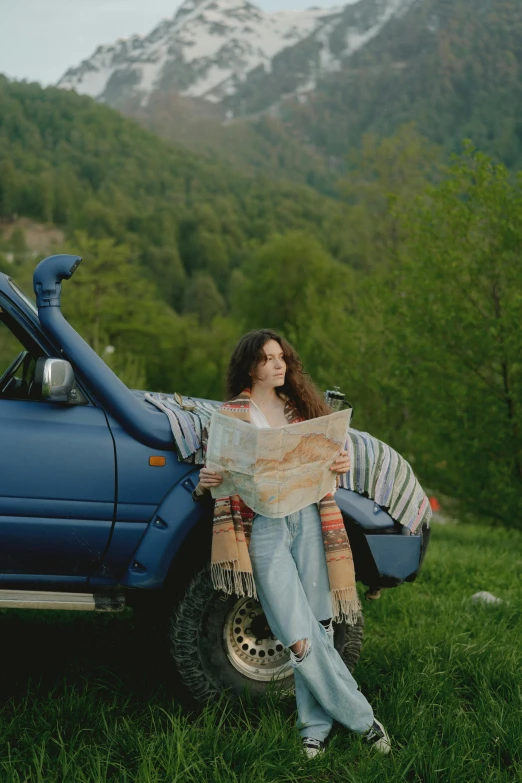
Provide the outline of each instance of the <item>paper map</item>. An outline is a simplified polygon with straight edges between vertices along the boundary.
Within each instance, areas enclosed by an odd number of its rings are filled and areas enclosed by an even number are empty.
[[[270,518],[278,518],[294,513],[319,500],[335,488],[335,474],[329,469],[334,459],[344,447],[352,411],[348,409],[310,420],[275,428],[259,429],[252,425],[215,411],[212,416],[209,432],[206,465],[223,476],[222,484],[212,489],[212,497],[222,497],[238,494],[248,506],[256,512]]]

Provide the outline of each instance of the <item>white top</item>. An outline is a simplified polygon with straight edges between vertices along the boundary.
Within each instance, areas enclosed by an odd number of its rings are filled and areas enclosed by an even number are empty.
[[[263,413],[253,400],[252,398],[250,401],[250,416],[251,424],[258,428],[270,428],[271,426]]]

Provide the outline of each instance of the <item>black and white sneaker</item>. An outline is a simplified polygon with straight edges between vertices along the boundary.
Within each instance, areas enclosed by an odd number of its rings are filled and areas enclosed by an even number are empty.
[[[303,737],[302,742],[303,750],[305,754],[309,759],[313,758],[319,754],[324,752],[325,746],[324,742],[313,738],[307,737]]]
[[[372,726],[364,736],[366,742],[373,746],[376,750],[384,754],[388,754],[391,750],[391,745],[390,740],[382,724],[374,718]]]

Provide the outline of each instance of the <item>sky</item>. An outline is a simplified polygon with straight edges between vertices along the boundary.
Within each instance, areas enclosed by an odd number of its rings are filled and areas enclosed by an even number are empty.
[[[45,85],[57,82],[69,67],[78,65],[82,60],[90,57],[98,45],[113,42],[122,37],[128,37],[134,33],[147,34],[164,18],[171,18],[180,4],[180,0],[0,0],[0,72],[11,78],[38,81]],[[312,6],[328,7],[337,4],[334,0],[257,0],[250,0],[266,11],[299,10]]]

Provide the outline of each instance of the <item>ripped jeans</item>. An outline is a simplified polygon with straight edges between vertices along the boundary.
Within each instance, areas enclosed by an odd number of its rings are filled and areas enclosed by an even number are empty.
[[[269,625],[274,635],[289,649],[299,641],[299,654],[291,653],[291,660],[294,668],[298,719],[297,726],[301,736],[324,740],[330,732],[334,720],[356,733],[364,734],[373,723],[373,712],[371,707],[333,645],[333,629],[328,621],[332,616],[331,597],[318,508],[314,503],[301,511],[283,518],[273,519],[255,515],[249,550],[257,592]]]

